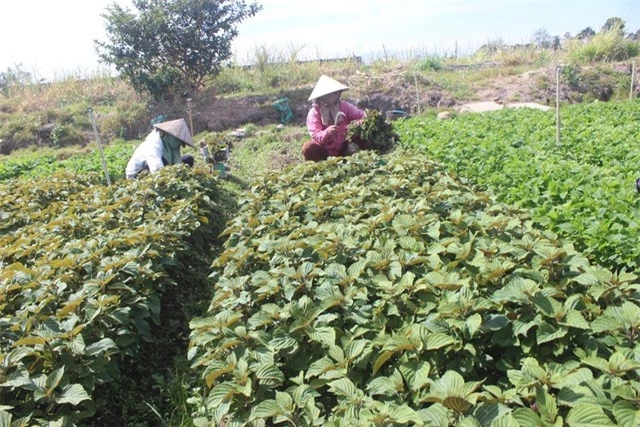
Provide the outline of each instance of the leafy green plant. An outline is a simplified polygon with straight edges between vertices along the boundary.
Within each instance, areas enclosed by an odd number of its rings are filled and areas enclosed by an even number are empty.
[[[587,64],[602,61],[619,61],[634,57],[640,53],[640,42],[624,38],[624,33],[615,29],[610,30],[599,32],[588,41],[586,43],[580,40],[574,40],[569,43],[568,52],[568,56],[573,62],[581,64]]]
[[[576,426],[593,416],[603,426],[637,419],[637,356],[634,351],[640,301],[638,279],[633,273],[617,275],[589,264],[585,257],[551,233],[535,230],[527,213],[496,202],[489,194],[474,191],[421,154],[397,151],[385,157],[366,151],[345,159],[331,159],[318,164],[304,164],[278,174],[269,174],[258,181],[225,231],[225,249],[213,263],[214,293],[208,315],[192,320],[192,343],[188,356],[204,381],[201,392],[193,398],[197,426],[224,422],[229,426],[287,423],[294,425],[542,425],[563,422]]]
[[[118,379],[121,360],[135,355],[143,343],[155,341],[153,327],[160,324],[162,294],[179,283],[184,286],[185,263],[198,258],[209,241],[213,241],[224,223],[226,209],[223,196],[213,176],[183,167],[169,167],[145,179],[132,180],[108,187],[100,185],[101,175],[56,174],[40,180],[14,181],[0,185],[0,209],[2,213],[0,267],[0,398],[0,420],[21,424],[53,422],[66,425],[85,420],[96,412],[94,390]]]
[[[386,120],[379,110],[367,109],[365,118],[359,122],[353,122],[348,125],[348,139],[356,138],[369,142],[369,148],[378,152],[383,153],[390,152],[393,148],[398,136],[394,133],[393,128]]]
[[[423,148],[435,159],[442,162],[454,172],[495,193],[499,200],[531,211],[537,224],[575,242],[577,248],[588,256],[592,262],[620,271],[635,271],[640,264],[640,245],[636,212],[640,207],[640,201],[633,185],[638,175],[640,152],[635,141],[640,138],[640,127],[634,102],[611,102],[567,107],[562,110],[562,139],[559,145],[555,143],[555,115],[547,112],[508,109],[483,115],[461,115],[449,122],[428,118],[414,119],[398,122],[395,127],[405,144]]]
[[[574,64],[569,64],[562,67],[561,70],[563,81],[572,89],[579,89],[581,81],[580,76],[580,71],[579,67]]]
[[[434,55],[430,55],[418,61],[417,68],[422,71],[426,71],[430,70],[435,71],[439,71],[443,69],[442,60],[440,57]]]

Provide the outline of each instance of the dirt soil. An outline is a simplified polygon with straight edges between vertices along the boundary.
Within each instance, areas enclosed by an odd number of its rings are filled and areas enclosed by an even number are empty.
[[[377,109],[384,113],[391,110],[400,109],[412,114],[430,109],[440,111],[458,111],[466,102],[493,101],[500,103],[533,102],[551,106],[555,103],[555,68],[547,68],[527,72],[519,75],[500,77],[484,81],[471,88],[472,95],[467,99],[459,99],[440,85],[423,77],[416,80],[414,74],[401,70],[392,71],[382,75],[372,75],[359,72],[349,77],[343,82],[352,88],[343,94],[343,99],[351,102],[363,109]],[[279,123],[280,113],[272,106],[277,98],[264,96],[232,97],[216,97],[213,93],[205,91],[194,100],[193,118],[195,133],[206,130],[218,132],[237,128],[250,123],[260,126]],[[287,98],[294,117],[288,124],[303,126],[310,106],[307,98],[313,86],[294,89],[280,95]],[[590,88],[572,88],[561,86],[561,100],[570,103],[580,102],[583,93]],[[594,93],[595,98],[606,97],[606,91],[599,90],[605,94]]]
[[[484,101],[492,101],[500,104],[519,103],[536,103],[553,107],[556,101],[555,67],[549,67],[510,76],[504,76],[482,81],[471,87],[469,99],[459,99],[436,82],[423,77],[416,78],[414,73],[399,69],[380,75],[372,75],[360,72],[341,80],[351,88],[343,94],[343,99],[353,103],[362,109],[376,109],[384,113],[391,110],[400,109],[412,114],[428,111],[460,111],[466,103]],[[196,133],[207,130],[217,132],[237,129],[250,123],[260,126],[280,123],[280,113],[272,106],[278,97],[257,96],[239,97],[216,97],[213,93],[205,91],[194,101],[193,125]],[[599,80],[591,83],[591,87],[561,85],[560,98],[563,103],[580,103],[586,93],[590,93],[592,98],[607,101],[613,92],[613,84],[605,80]],[[287,125],[304,126],[307,113],[311,105],[307,98],[313,87],[309,86],[294,89],[280,95],[288,99],[294,117]],[[273,169],[302,161],[298,148],[284,153],[274,153]],[[630,68],[612,64],[612,68],[616,73],[630,74]]]

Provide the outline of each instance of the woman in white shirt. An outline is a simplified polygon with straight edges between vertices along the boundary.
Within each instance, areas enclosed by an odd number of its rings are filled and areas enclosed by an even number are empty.
[[[148,170],[152,173],[167,165],[182,163],[186,163],[192,166],[194,161],[191,155],[181,156],[180,149],[183,144],[194,146],[189,129],[184,118],[160,123],[154,125],[154,129],[136,149],[128,163],[125,170],[126,179],[134,179],[142,170]]]

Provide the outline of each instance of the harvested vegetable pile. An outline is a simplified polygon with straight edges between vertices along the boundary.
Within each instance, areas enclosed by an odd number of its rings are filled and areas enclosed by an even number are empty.
[[[373,110],[367,109],[366,116],[361,123],[352,122],[348,127],[348,138],[357,138],[370,142],[369,148],[382,154],[390,152],[396,144],[398,137],[393,130],[392,125],[386,121],[384,116],[377,110]]]

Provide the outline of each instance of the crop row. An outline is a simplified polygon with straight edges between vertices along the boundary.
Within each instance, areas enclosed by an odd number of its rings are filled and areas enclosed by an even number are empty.
[[[166,290],[178,285],[176,271],[187,269],[189,261],[199,260],[198,255],[223,227],[225,214],[217,181],[210,175],[177,167],[164,169],[159,173],[144,179],[123,182],[109,187],[95,184],[99,176],[81,178],[71,174],[55,174],[45,180],[15,181],[0,186],[0,211],[3,217],[0,239],[0,370],[0,424],[7,425],[8,419],[20,425],[47,422],[69,425],[90,417],[96,409],[93,393],[97,386],[117,380],[119,363],[126,357],[135,355],[142,341],[155,340],[151,328],[160,322],[161,297]]]
[[[577,248],[595,262],[614,269],[635,269],[640,267],[640,200],[635,189],[635,179],[640,176],[640,106],[636,101],[575,106],[562,109],[562,130],[560,144],[556,142],[555,115],[551,112],[508,109],[483,115],[461,115],[452,120],[412,119],[397,124],[397,130],[405,144],[421,149],[431,158],[444,164],[452,171],[474,183],[493,192],[499,200],[531,211],[537,224],[575,242]]]
[[[46,177],[58,172],[69,172],[82,174],[89,173],[96,173],[105,175],[99,150],[95,149],[89,153],[74,155],[65,159],[60,159],[52,154],[42,154],[34,153],[20,156],[16,156],[0,162],[0,182],[19,177],[30,178]],[[105,159],[108,165],[110,177],[112,181],[124,178],[124,171],[126,164],[133,152],[135,146],[129,143],[120,143],[104,146]]]
[[[223,421],[228,426],[277,424],[346,426],[363,425],[485,426],[598,425],[633,425],[640,422],[637,339],[640,329],[637,276],[627,273],[616,274],[591,265],[572,245],[534,227],[529,214],[498,202],[449,175],[442,166],[414,152],[383,157],[363,152],[349,158],[302,165],[283,173],[269,175],[253,189],[226,230],[225,249],[214,262],[215,292],[208,315],[193,320],[190,359],[204,381],[195,425],[212,425]]]

